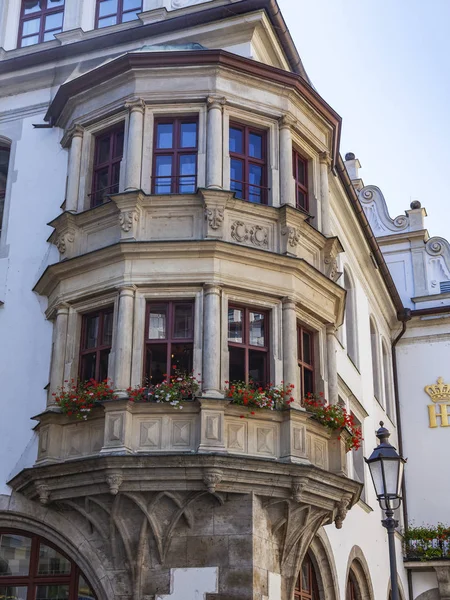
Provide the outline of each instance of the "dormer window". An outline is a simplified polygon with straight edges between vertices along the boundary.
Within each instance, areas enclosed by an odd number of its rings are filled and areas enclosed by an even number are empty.
[[[230,187],[237,197],[254,203],[267,204],[267,147],[266,132],[255,128],[231,122],[229,133],[230,175]]]
[[[95,26],[96,29],[131,21],[137,19],[140,12],[142,12],[142,0],[97,0]]]
[[[24,47],[47,41],[55,40],[54,34],[62,32],[65,0],[23,0],[22,2],[19,32],[19,47]]]

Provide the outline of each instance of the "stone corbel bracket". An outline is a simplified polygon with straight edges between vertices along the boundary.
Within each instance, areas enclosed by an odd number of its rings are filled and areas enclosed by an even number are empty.
[[[118,221],[120,228],[120,239],[125,241],[128,240],[137,240],[139,233],[139,228],[141,224],[141,218],[143,213],[142,204],[144,196],[143,193],[132,191],[114,195],[110,198],[116,205],[119,210]]]
[[[79,229],[76,223],[76,216],[69,212],[65,212],[47,224],[55,229],[47,241],[55,245],[60,253],[61,259],[70,258],[74,255],[76,238]]]
[[[50,490],[48,485],[45,481],[39,480],[35,482],[35,486],[39,501],[44,506],[50,503]]]
[[[333,237],[327,239],[323,252],[324,270],[325,275],[336,283],[343,273],[338,271],[338,263],[337,258],[338,254],[344,251],[342,245],[337,237]]]
[[[280,208],[279,221],[280,249],[281,253],[290,256],[297,257],[301,255],[301,249],[302,243],[306,239],[305,234],[305,230],[308,226],[306,222],[308,215],[296,210],[289,206],[285,205]]]
[[[345,495],[341,500],[337,502],[334,520],[335,525],[337,529],[341,529],[349,509],[350,509],[352,500],[351,496]]]
[[[223,239],[225,228],[227,202],[233,198],[233,194],[229,192],[209,188],[207,189],[201,189],[200,192],[203,202],[203,207],[205,219],[205,238],[210,239]]]
[[[203,480],[207,488],[209,493],[216,494],[216,487],[221,481],[223,477],[223,471],[219,469],[205,469],[203,475]]]
[[[107,474],[106,481],[108,485],[109,489],[111,495],[116,496],[119,492],[119,490],[123,482],[123,476],[120,471],[114,472]]]

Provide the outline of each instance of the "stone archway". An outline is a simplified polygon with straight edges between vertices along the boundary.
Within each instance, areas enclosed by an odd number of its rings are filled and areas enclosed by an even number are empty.
[[[27,499],[18,493],[11,496],[0,496],[0,528],[16,529],[43,537],[60,549],[71,559],[75,562],[88,579],[96,595],[99,600],[114,600],[119,597],[122,599],[126,598],[129,589],[124,572],[118,572],[108,562],[106,556],[98,551],[82,531],[60,513],[44,507]]]
[[[347,587],[350,575],[352,575],[356,583],[358,597],[357,600],[373,600],[375,599],[368,565],[364,555],[360,547],[355,545],[351,550],[349,556],[345,581]]]
[[[437,588],[431,588],[433,589],[428,590],[417,596],[416,600],[440,600],[441,596],[440,598],[439,589]]]
[[[308,552],[315,569],[317,579],[317,583],[321,600],[337,600],[340,598],[337,573],[333,557],[333,553],[326,533],[323,526],[313,539],[308,550]]]

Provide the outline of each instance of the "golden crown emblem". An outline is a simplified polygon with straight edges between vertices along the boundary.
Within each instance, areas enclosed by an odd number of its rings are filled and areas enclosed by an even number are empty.
[[[425,386],[424,390],[430,397],[433,402],[440,402],[444,400],[450,400],[450,384],[444,383],[443,378],[439,377],[436,384]]]

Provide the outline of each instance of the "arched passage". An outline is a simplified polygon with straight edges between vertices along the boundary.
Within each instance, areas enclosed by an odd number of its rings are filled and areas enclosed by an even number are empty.
[[[368,566],[364,555],[361,549],[357,546],[353,546],[349,556],[346,579],[346,600],[374,600],[374,594]]]

